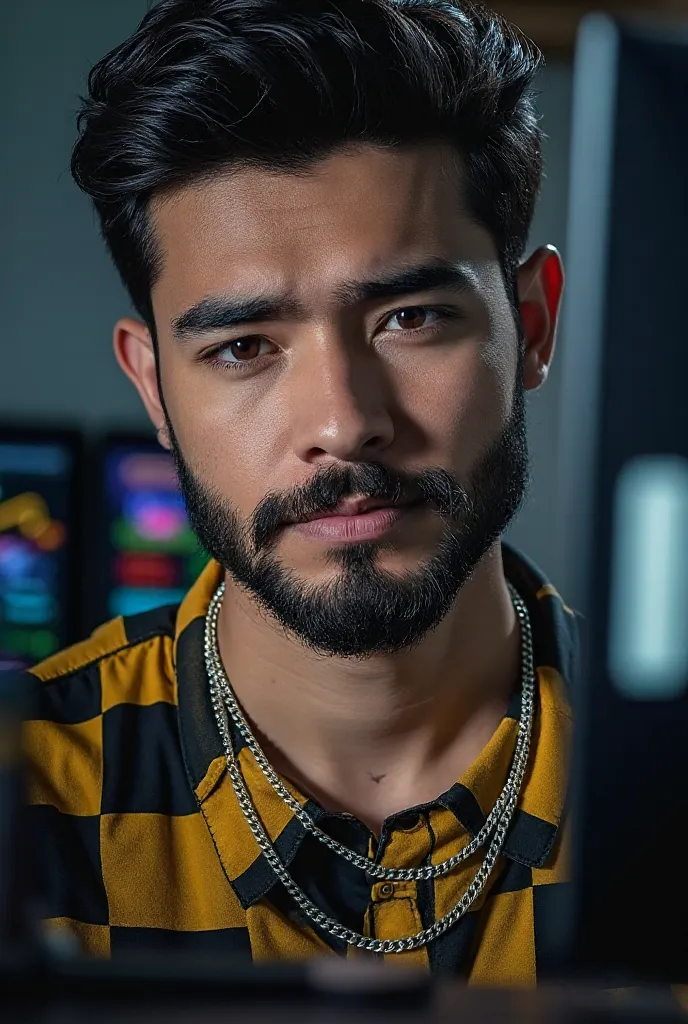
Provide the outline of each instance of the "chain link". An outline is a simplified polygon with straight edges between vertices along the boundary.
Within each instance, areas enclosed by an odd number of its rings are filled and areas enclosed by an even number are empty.
[[[501,850],[516,806],[527,764],[532,728],[535,686],[531,628],[526,606],[513,587],[509,584],[512,600],[521,625],[522,669],[522,692],[519,730],[512,764],[507,781],[484,825],[471,842],[457,854],[442,863],[415,869],[385,868],[343,846],[321,830],[285,786],[270,764],[251,732],[224,670],[217,640],[217,623],[225,586],[223,581],[210,602],[205,625],[205,657],[210,686],[211,700],[226,756],[228,773],[241,810],[258,845],[275,873],[299,907],[311,921],[332,935],[356,947],[378,953],[398,953],[422,947],[446,931],[465,914],[483,890]],[[231,717],[266,778],[309,833],[329,848],[373,877],[394,880],[430,879],[446,875],[485,844],[494,829],[494,834],[482,864],[464,895],[446,915],[416,935],[394,940],[373,939],[352,931],[322,912],[294,882],[278,855],[255,809],[234,753],[228,721]]]
[[[407,881],[428,880],[441,877],[449,873],[470,857],[487,842],[502,814],[512,792],[519,789],[525,772],[527,752],[525,745],[529,742],[534,696],[532,643],[527,612],[519,596],[514,591],[512,595],[521,624],[522,640],[522,672],[523,686],[520,724],[512,765],[504,787],[480,831],[468,845],[444,862],[415,869],[397,869],[375,864],[373,859],[361,856],[333,839],[319,828],[301,804],[294,798],[272,767],[257,742],[245,718],[225,672],[219,653],[217,641],[217,622],[224,590],[223,583],[218,590],[209,609],[206,627],[206,663],[209,668],[209,674],[219,688],[227,711],[263,773],[279,796],[292,810],[305,829],[331,850],[375,878],[393,881]]]

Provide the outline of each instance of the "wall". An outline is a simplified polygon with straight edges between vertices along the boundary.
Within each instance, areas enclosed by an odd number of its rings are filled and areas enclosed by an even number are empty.
[[[0,251],[0,417],[72,421],[91,431],[110,426],[142,428],[148,423],[135,392],[120,373],[111,351],[111,328],[116,318],[129,312],[129,303],[105,252],[88,200],[78,191],[69,174],[70,151],[75,135],[75,114],[90,65],[132,31],[149,4],[144,0],[24,0],[20,3],[0,3],[0,133],[5,157],[0,163],[0,219],[3,241]],[[529,401],[533,463],[533,484],[530,500],[511,532],[512,539],[544,567],[558,587],[567,589],[556,544],[557,488],[558,400],[562,383],[556,360],[548,384]],[[571,71],[566,65],[553,63],[542,76],[539,104],[548,138],[545,155],[547,172],[532,235],[532,245],[550,242],[565,250]]]
[[[545,385],[529,397],[529,437],[532,459],[532,485],[529,500],[510,532],[510,539],[539,564],[564,595],[567,589],[566,564],[558,545],[559,487],[559,399],[563,385],[561,351],[568,340],[560,334],[550,375]],[[545,146],[545,174],[540,201],[534,220],[530,242],[532,248],[549,242],[555,244],[566,259],[566,233],[568,209],[568,181],[572,92],[572,71],[568,65],[552,63],[542,76],[538,104],[547,138]]]

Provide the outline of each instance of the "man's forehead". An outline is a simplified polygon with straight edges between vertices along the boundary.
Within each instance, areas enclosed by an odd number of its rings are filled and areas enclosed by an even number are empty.
[[[338,152],[297,171],[283,171],[261,167],[240,167],[224,170],[168,192],[151,203],[150,218],[162,240],[169,246],[189,239],[189,234],[226,237],[228,241],[250,244],[257,236],[278,235],[296,227],[305,232],[322,224],[331,227],[341,220],[343,231],[362,232],[367,224],[379,230],[397,225],[401,231],[438,231],[449,219],[458,225],[472,219],[463,196],[462,174],[458,155],[444,145],[393,149],[365,146]]]
[[[455,174],[448,173],[449,154],[438,148],[405,152],[364,151],[334,155],[300,175],[246,167],[184,188],[151,205],[151,224],[161,259],[160,291],[193,296],[228,288],[297,291],[306,286],[323,294],[334,293],[344,281],[371,279],[393,267],[431,258],[476,265],[497,260],[497,253],[488,232],[465,211]]]

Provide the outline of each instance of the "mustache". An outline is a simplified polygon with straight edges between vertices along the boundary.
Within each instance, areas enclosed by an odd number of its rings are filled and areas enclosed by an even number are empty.
[[[469,505],[469,497],[466,491],[449,472],[441,468],[428,468],[416,474],[397,471],[378,463],[364,463],[345,467],[331,466],[318,470],[307,486],[282,494],[270,493],[262,499],[250,519],[247,532],[255,550],[260,551],[268,547],[285,524],[329,513],[344,499],[358,497],[387,503],[391,506],[424,501],[443,517],[452,518]]]

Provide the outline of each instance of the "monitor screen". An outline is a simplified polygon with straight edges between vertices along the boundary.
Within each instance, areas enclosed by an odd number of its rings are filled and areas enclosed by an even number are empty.
[[[189,525],[171,456],[156,443],[145,438],[108,438],[102,460],[105,530],[107,550],[102,613],[106,618],[140,613],[161,605],[179,603],[208,560]]]
[[[79,446],[76,436],[65,432],[37,432],[0,426],[0,671],[25,668],[49,656],[76,639],[76,617],[75,598],[78,580],[77,486]]]
[[[561,439],[562,548],[568,562],[567,603],[583,613],[584,660],[573,696],[575,733],[571,803],[573,813],[572,878],[566,913],[554,906],[552,949],[560,942],[570,964],[592,976],[688,982],[688,884],[667,870],[673,854],[680,862],[688,792],[688,426],[685,280],[688,221],[688,120],[688,24],[618,23],[596,14],[582,26],[576,63],[569,228],[567,243],[568,295],[564,328]]]

